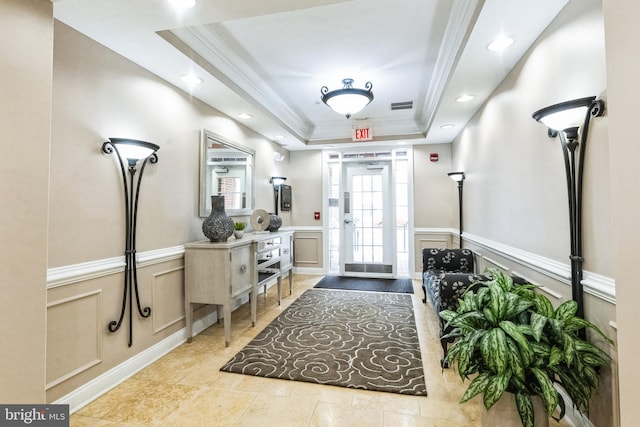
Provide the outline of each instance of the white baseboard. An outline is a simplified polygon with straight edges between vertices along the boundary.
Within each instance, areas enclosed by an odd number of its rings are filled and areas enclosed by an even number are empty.
[[[293,270],[294,274],[309,275],[325,275],[323,268],[312,268],[298,267],[294,267]]]
[[[136,355],[57,400],[51,403],[58,404],[68,404],[70,413],[74,413],[128,379],[143,369],[184,343],[187,339],[186,327]],[[216,312],[194,321],[193,328],[195,334],[202,332],[217,321]]]

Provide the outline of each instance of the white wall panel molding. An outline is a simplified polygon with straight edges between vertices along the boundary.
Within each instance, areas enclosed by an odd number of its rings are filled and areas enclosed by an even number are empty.
[[[49,317],[49,322],[55,322],[54,331],[48,330],[48,336],[47,353],[54,353],[52,358],[59,361],[55,366],[47,366],[48,373],[57,376],[47,379],[46,391],[101,363],[103,359],[101,333],[102,329],[100,324],[102,317],[102,289],[80,294],[47,303],[47,313]],[[93,316],[93,323],[89,317],[76,318],[67,315],[53,316],[50,310],[60,310],[77,314],[81,312],[89,316]],[[73,336],[70,341],[65,340],[67,333],[62,333],[60,338],[61,330],[68,330],[80,321],[82,322],[82,327],[75,328]],[[73,357],[64,357],[64,353],[68,350],[69,345],[75,348]]]
[[[554,279],[568,286],[571,284],[571,272],[570,265],[553,260],[500,243],[467,233],[463,235],[464,240],[489,250],[500,256],[515,262]],[[615,279],[584,270],[582,284],[583,284],[585,293],[593,295],[610,303],[615,304]]]
[[[116,257],[48,269],[47,274],[47,289],[58,287],[93,279],[117,273],[124,271],[125,264],[124,260],[124,256]],[[138,268],[182,258],[184,255],[184,246],[183,245],[137,253]]]
[[[185,249],[183,245],[176,246],[143,252],[137,253],[137,258],[138,268],[146,266],[184,258]]]

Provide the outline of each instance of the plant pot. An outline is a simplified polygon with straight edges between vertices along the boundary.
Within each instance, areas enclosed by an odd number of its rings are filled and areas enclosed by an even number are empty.
[[[244,230],[235,230],[234,233],[235,238],[237,239],[241,239],[244,235]]]
[[[481,425],[484,427],[493,427],[497,426],[504,427],[522,427],[522,422],[516,408],[515,397],[512,393],[505,392],[499,400],[493,405],[491,409],[487,411],[481,403],[482,410],[481,417]],[[534,411],[534,427],[549,427],[549,420],[543,402],[538,396],[532,396]]]

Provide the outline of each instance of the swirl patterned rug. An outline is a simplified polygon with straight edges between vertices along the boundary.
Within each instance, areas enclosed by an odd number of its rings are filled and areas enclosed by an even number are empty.
[[[308,289],[245,347],[223,366],[221,370],[249,375],[309,382],[362,389],[423,396],[427,395],[411,296],[406,294],[314,289]]]

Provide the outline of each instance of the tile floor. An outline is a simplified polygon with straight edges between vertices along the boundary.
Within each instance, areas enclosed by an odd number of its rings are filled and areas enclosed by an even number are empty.
[[[267,298],[259,296],[256,328],[251,327],[248,303],[232,312],[232,343],[225,349],[222,324],[214,325],[132,377],[71,416],[71,426],[107,427],[112,426],[262,426],[294,427],[309,426],[389,427],[410,426],[439,427],[480,427],[480,406],[477,400],[462,405],[457,402],[466,387],[452,369],[443,371],[440,366],[441,350],[437,336],[437,319],[429,304],[422,304],[420,283],[414,280],[415,292],[413,296],[416,320],[420,337],[428,397],[420,397],[358,390],[283,380],[255,377],[218,371],[220,367],[245,345],[299,295],[305,290],[311,288],[322,277],[298,275],[294,277],[294,294],[283,298],[282,305],[278,307],[275,287],[269,290]]]

